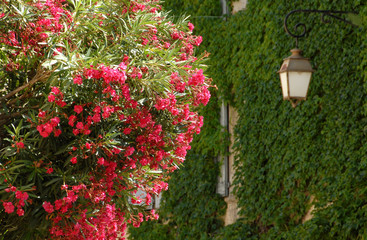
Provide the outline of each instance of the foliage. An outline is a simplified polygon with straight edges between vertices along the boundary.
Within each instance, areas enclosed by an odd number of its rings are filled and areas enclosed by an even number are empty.
[[[222,240],[240,240],[244,239],[249,240],[255,240],[259,239],[259,230],[256,224],[251,224],[247,223],[241,219],[239,219],[233,224],[229,225],[225,228],[221,228],[220,231],[216,234],[215,239]]]
[[[208,72],[218,86],[220,97],[236,108],[239,118],[235,131],[236,165],[236,175],[233,183],[243,218],[233,225],[219,230],[217,239],[242,239],[247,235],[249,239],[363,239],[367,236],[366,191],[366,101],[366,15],[367,7],[365,1],[354,0],[330,1],[326,0],[308,1],[249,1],[244,10],[220,22],[214,19],[203,21],[196,25],[197,29],[203,29],[212,38],[206,38],[211,57]],[[321,24],[319,14],[301,14],[292,16],[290,26],[302,21],[309,27],[305,38],[300,40],[300,48],[304,50],[304,56],[309,57],[315,70],[311,84],[307,101],[303,102],[293,110],[290,103],[282,100],[279,78],[276,73],[279,69],[283,58],[290,55],[289,50],[294,47],[294,40],[287,35],[282,27],[285,14],[294,9],[333,9],[358,11],[363,24],[356,28],[332,19],[330,24]],[[185,6],[192,4],[191,9],[197,9],[196,5],[201,1],[180,1],[180,10],[192,15]],[[304,217],[312,205],[314,205],[313,218],[304,222]],[[217,9],[217,4],[212,8],[208,8],[207,13]],[[171,216],[177,219],[190,212],[189,208],[182,216]],[[200,235],[196,236],[188,239],[197,239]]]
[[[114,239],[123,235],[128,223],[137,228],[144,220],[159,218],[154,210],[145,212],[145,206],[150,204],[151,196],[167,189],[169,174],[178,168],[184,160],[194,134],[199,134],[204,119],[198,114],[199,105],[206,105],[210,97],[209,89],[211,80],[203,75],[205,52],[195,58],[194,49],[201,44],[201,36],[192,35],[193,25],[183,18],[174,21],[161,8],[157,1],[71,1],[67,3],[57,0],[44,2],[34,1],[1,1],[0,26],[0,54],[2,86],[0,101],[4,106],[0,113],[1,135],[0,190],[2,206],[0,210],[0,237],[8,239]],[[139,196],[137,190],[142,190],[147,194]]]

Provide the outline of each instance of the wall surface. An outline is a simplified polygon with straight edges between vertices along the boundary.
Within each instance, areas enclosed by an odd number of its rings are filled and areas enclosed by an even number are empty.
[[[232,183],[234,179],[235,170],[234,167],[234,159],[235,153],[233,148],[233,144],[235,140],[234,135],[234,128],[236,124],[238,118],[236,110],[232,107],[229,107],[229,130],[231,143],[230,147],[229,166],[229,182]],[[224,198],[227,204],[227,207],[226,212],[224,218],[224,223],[225,225],[229,225],[235,223],[239,216],[238,215],[239,209],[237,205],[238,202],[233,192],[233,186],[230,186],[229,195],[229,196]]]
[[[232,13],[234,14],[241,10],[244,10],[246,8],[247,0],[238,0],[240,1],[236,1],[232,2]]]

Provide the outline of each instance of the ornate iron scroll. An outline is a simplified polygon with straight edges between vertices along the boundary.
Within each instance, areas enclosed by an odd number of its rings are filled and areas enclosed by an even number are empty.
[[[289,30],[288,25],[287,23],[288,19],[292,14],[301,12],[308,13],[317,13],[321,14],[321,21],[324,23],[331,23],[330,19],[325,19],[325,17],[330,17],[346,23],[354,26],[358,26],[349,21],[344,18],[340,17],[340,15],[345,14],[350,14],[350,13],[354,14],[358,14],[358,12],[350,11],[339,11],[319,10],[299,9],[291,11],[287,14],[284,20],[284,26],[285,30],[291,37],[296,38],[296,46],[298,49],[298,39],[305,36],[306,32],[306,25],[303,23],[297,23],[294,27],[296,33],[293,33]],[[301,32],[297,29],[299,29],[302,28],[302,32],[298,35],[297,32]]]

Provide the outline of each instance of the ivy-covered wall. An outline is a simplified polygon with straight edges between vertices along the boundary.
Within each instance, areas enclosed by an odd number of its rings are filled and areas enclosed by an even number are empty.
[[[205,111],[205,126],[183,168],[172,176],[170,191],[165,196],[165,202],[161,210],[164,224],[150,224],[132,232],[133,239],[147,238],[154,239],[367,239],[367,64],[367,2],[360,0],[319,0],[309,1],[265,0],[259,1],[249,0],[245,10],[228,17],[225,21],[219,18],[205,18],[201,16],[221,16],[220,0],[189,0],[177,1],[166,0],[165,6],[176,15],[184,13],[191,15],[197,34],[203,35],[206,50],[212,54],[208,74],[213,78],[219,90],[212,95],[218,95],[237,109],[239,117],[235,130],[236,170],[234,185],[242,217],[234,224],[223,228],[217,218],[223,211],[223,203],[215,193],[217,167],[212,160],[225,139],[219,127],[219,102],[216,96]],[[299,47],[304,50],[303,55],[310,58],[315,72],[311,81],[308,98],[293,110],[289,102],[283,101],[277,72],[284,58],[290,55],[289,50],[295,47],[294,40],[287,35],[282,27],[285,14],[294,9],[323,9],[354,10],[359,12],[361,26],[353,27],[331,19],[331,24],[322,24],[318,14],[297,14],[291,17],[292,23],[303,22],[307,24],[308,30],[306,37],[300,40]],[[304,216],[314,204],[313,219],[304,222]]]

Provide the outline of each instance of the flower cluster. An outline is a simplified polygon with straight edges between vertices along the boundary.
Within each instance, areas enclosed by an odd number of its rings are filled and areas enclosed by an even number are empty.
[[[39,132],[42,137],[47,137],[52,133],[54,133],[54,136],[57,137],[61,134],[61,129],[57,128],[56,128],[60,122],[60,118],[56,116],[48,120],[47,112],[40,110],[38,115],[39,119],[39,124],[37,127],[38,132]]]
[[[10,185],[9,187],[5,189],[5,192],[12,192],[15,194],[7,201],[3,201],[3,206],[5,210],[6,213],[10,214],[14,212],[15,208],[16,206],[17,208],[16,212],[18,216],[23,216],[24,214],[23,206],[24,207],[25,206],[27,201],[29,197],[28,193],[18,190],[17,189],[15,186]]]

